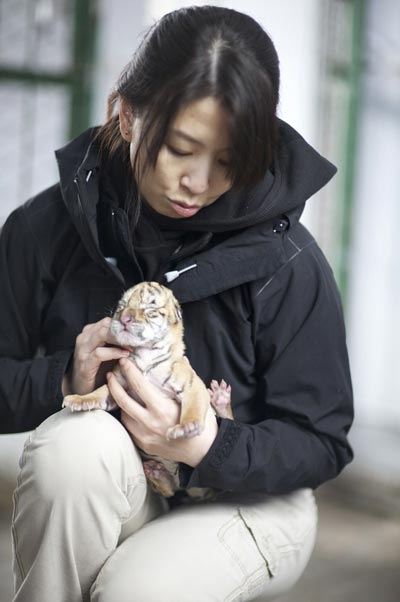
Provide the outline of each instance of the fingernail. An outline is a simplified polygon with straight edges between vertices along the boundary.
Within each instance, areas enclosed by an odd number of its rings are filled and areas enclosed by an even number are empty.
[[[112,377],[112,373],[110,372],[109,371],[106,375],[107,380],[111,380],[109,379]]]
[[[120,364],[123,368],[126,365],[127,361],[127,359],[125,358],[121,358],[119,361]]]

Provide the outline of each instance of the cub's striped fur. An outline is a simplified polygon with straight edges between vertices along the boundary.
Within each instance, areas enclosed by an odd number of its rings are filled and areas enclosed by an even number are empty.
[[[222,380],[220,386],[216,381],[212,381],[210,389],[206,387],[191,366],[185,354],[185,348],[183,340],[183,326],[181,309],[171,290],[155,282],[142,282],[125,292],[118,305],[112,320],[111,331],[118,344],[130,351],[130,358],[155,386],[174,399],[181,405],[180,422],[167,430],[167,439],[186,438],[198,435],[202,432],[206,413],[211,402],[218,415],[231,418],[230,399],[230,387]],[[172,495],[179,488],[177,463],[151,456],[142,452],[145,473],[153,488],[167,497]],[[62,404],[73,411],[90,410],[95,408],[109,410],[117,407],[110,395],[107,384],[84,396],[72,395],[66,396]],[[127,385],[117,364],[113,370],[122,385]]]

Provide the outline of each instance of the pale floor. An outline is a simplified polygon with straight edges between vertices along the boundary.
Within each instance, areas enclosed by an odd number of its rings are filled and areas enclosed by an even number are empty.
[[[337,502],[327,489],[321,488],[317,493],[320,517],[319,533],[315,550],[306,572],[290,594],[280,599],[280,602],[400,602],[400,516],[384,516],[374,515],[347,507]],[[11,508],[3,508],[0,517],[0,602],[10,602],[12,597],[10,518]]]

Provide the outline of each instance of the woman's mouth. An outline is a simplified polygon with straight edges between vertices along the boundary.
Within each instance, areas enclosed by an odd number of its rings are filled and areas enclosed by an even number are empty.
[[[183,202],[170,199],[167,197],[172,207],[177,214],[182,217],[190,217],[196,214],[202,207],[198,205],[189,205]]]

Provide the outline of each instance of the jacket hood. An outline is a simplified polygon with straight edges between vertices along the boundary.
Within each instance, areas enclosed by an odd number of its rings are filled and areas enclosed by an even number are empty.
[[[285,230],[288,225],[291,230],[298,222],[306,201],[332,178],[337,169],[309,145],[292,127],[281,120],[280,125],[280,137],[273,167],[259,184],[247,192],[230,191],[223,195],[213,204],[203,209],[195,216],[185,219],[175,219],[156,214],[157,220],[164,222],[166,229],[184,229],[189,236],[189,241],[175,259],[174,266],[164,271],[164,278],[170,285],[180,302],[196,300],[260,278],[272,279],[273,275],[288,258],[280,236],[275,233]],[[97,204],[99,197],[100,175],[100,156],[95,128],[84,133],[56,153],[59,166],[62,196],[80,237],[90,256],[119,279],[126,286],[124,278],[118,267],[109,263],[100,249],[97,226]],[[107,162],[106,171],[101,170],[101,178],[110,177],[113,184],[121,179],[120,164],[116,158]],[[134,252],[130,258],[137,263]],[[143,278],[138,272],[137,281]]]
[[[183,219],[173,219],[157,214],[159,221],[178,229],[197,231],[220,232],[237,230],[270,220],[289,213],[292,220],[297,221],[300,216],[306,201],[325,185],[336,172],[336,167],[310,146],[299,133],[284,121],[280,120],[279,127],[279,141],[272,169],[268,171],[262,181],[249,190],[239,191],[232,189],[224,194],[213,204],[203,209],[194,217]],[[80,174],[85,177],[100,165],[98,145],[93,139],[98,129],[93,127],[56,152],[63,195],[68,207],[69,202],[68,190],[74,179]],[[94,213],[94,206],[85,210],[89,215]],[[97,203],[97,198],[92,201]]]
[[[206,230],[210,232],[220,232],[237,230],[275,219],[285,214],[290,214],[290,222],[294,223],[298,220],[303,210],[305,202],[326,184],[336,172],[336,167],[309,145],[300,134],[284,121],[280,120],[279,141],[272,169],[267,171],[262,181],[249,190],[238,191],[233,189],[224,194],[213,204],[203,209],[194,217],[181,220],[160,216],[158,221],[167,225],[173,222],[176,229],[195,230]]]

